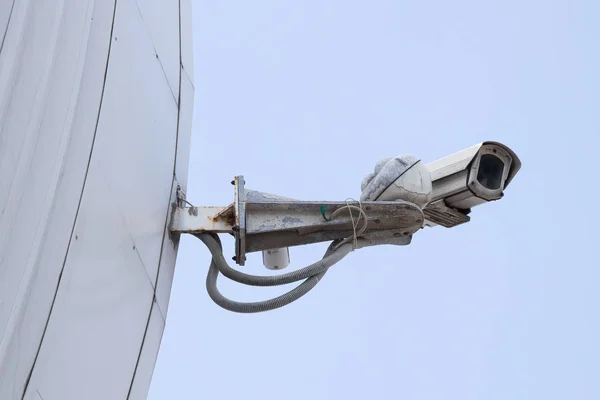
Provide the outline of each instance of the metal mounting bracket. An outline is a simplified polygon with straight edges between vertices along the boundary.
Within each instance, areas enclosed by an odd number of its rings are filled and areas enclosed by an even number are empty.
[[[346,238],[354,234],[353,222],[359,217],[359,213],[348,208],[348,212],[342,212],[334,219],[327,218],[335,211],[348,206],[348,202],[300,201],[246,189],[243,176],[239,176],[234,179],[235,193],[234,203],[226,207],[189,207],[179,206],[174,210],[170,230],[175,233],[194,233],[205,232],[232,233],[236,240],[236,254],[235,261],[240,265],[244,265],[246,253],[278,248],[288,247]],[[387,202],[370,201],[353,204],[360,205],[367,217],[367,227],[362,236],[362,245],[387,244],[406,245],[410,243],[413,234],[423,226],[424,218],[422,210],[415,204],[404,201]]]

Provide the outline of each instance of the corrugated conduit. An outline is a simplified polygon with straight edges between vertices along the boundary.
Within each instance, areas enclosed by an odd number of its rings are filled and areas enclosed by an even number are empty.
[[[221,307],[230,311],[241,313],[254,313],[267,311],[279,308],[291,303],[304,295],[314,288],[327,272],[329,268],[338,262],[353,250],[353,243],[335,241],[330,245],[322,259],[307,267],[278,276],[260,276],[247,274],[231,268],[223,256],[221,243],[219,237],[214,233],[201,233],[195,234],[208,248],[212,255],[212,259],[206,281],[206,287],[209,295],[213,301]],[[239,283],[252,286],[278,286],[304,280],[301,284],[283,295],[268,300],[256,302],[239,302],[228,299],[220,293],[217,287],[217,280],[219,272],[228,278]]]

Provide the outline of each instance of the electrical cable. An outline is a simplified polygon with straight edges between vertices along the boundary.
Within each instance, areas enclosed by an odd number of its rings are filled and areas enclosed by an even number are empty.
[[[331,267],[352,251],[352,247],[349,243],[334,250],[335,242],[331,243],[322,260],[302,269],[278,276],[261,276],[246,274],[229,267],[223,256],[221,243],[219,237],[213,233],[199,233],[195,235],[207,246],[213,257],[206,280],[207,291],[212,300],[221,307],[230,311],[241,313],[254,313],[268,311],[282,307],[300,298],[314,287]],[[231,300],[222,295],[217,288],[217,280],[219,272],[237,282],[253,286],[276,286],[294,282],[305,279],[305,281],[292,290],[278,297],[264,301],[243,303]]]
[[[343,210],[348,210],[352,221],[353,235],[342,240],[336,240],[331,243],[322,259],[304,268],[277,276],[262,276],[247,274],[234,269],[229,266],[223,255],[221,242],[217,233],[207,232],[193,234],[205,244],[211,253],[212,259],[206,279],[206,286],[208,294],[215,303],[221,307],[230,311],[241,313],[254,313],[272,310],[282,307],[298,299],[313,289],[326,273],[330,267],[334,265],[356,248],[357,238],[366,230],[368,223],[367,216],[359,202],[360,207],[350,205],[347,201],[347,207],[341,207],[332,213],[331,220],[338,216]],[[267,300],[255,302],[240,302],[229,299],[221,294],[217,286],[217,280],[219,273],[236,282],[251,286],[278,286],[304,280],[300,285],[280,296]],[[351,210],[358,210],[359,216],[355,223]],[[363,226],[357,231],[358,224],[362,215],[364,219]]]

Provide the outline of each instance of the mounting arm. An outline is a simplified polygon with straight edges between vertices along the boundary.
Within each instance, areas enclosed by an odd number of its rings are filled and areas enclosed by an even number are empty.
[[[245,189],[243,177],[238,175],[233,182],[235,187],[235,202],[228,207],[177,207],[172,215],[171,232],[196,234],[202,232],[231,233],[236,237],[236,262],[240,265],[244,265],[247,253],[341,239],[352,237],[355,232],[355,224],[361,215],[356,208],[362,209],[367,220],[358,223],[365,224],[365,230],[360,234],[362,247],[369,244],[387,244],[406,245],[410,243],[413,234],[423,226],[424,217],[420,208],[412,203],[404,201],[327,202],[299,201]],[[349,211],[338,212],[335,218],[330,217],[337,211],[345,208]]]

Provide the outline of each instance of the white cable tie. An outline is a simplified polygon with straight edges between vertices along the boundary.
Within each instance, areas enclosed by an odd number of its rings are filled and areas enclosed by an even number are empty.
[[[362,203],[352,198],[347,198],[345,201],[349,212],[352,223],[353,233],[353,251],[356,250],[358,243],[357,228],[361,217],[364,212],[362,208]],[[350,201],[353,201],[358,203],[359,207],[359,214],[357,219],[355,222],[352,212]],[[365,223],[367,222],[366,220]]]

